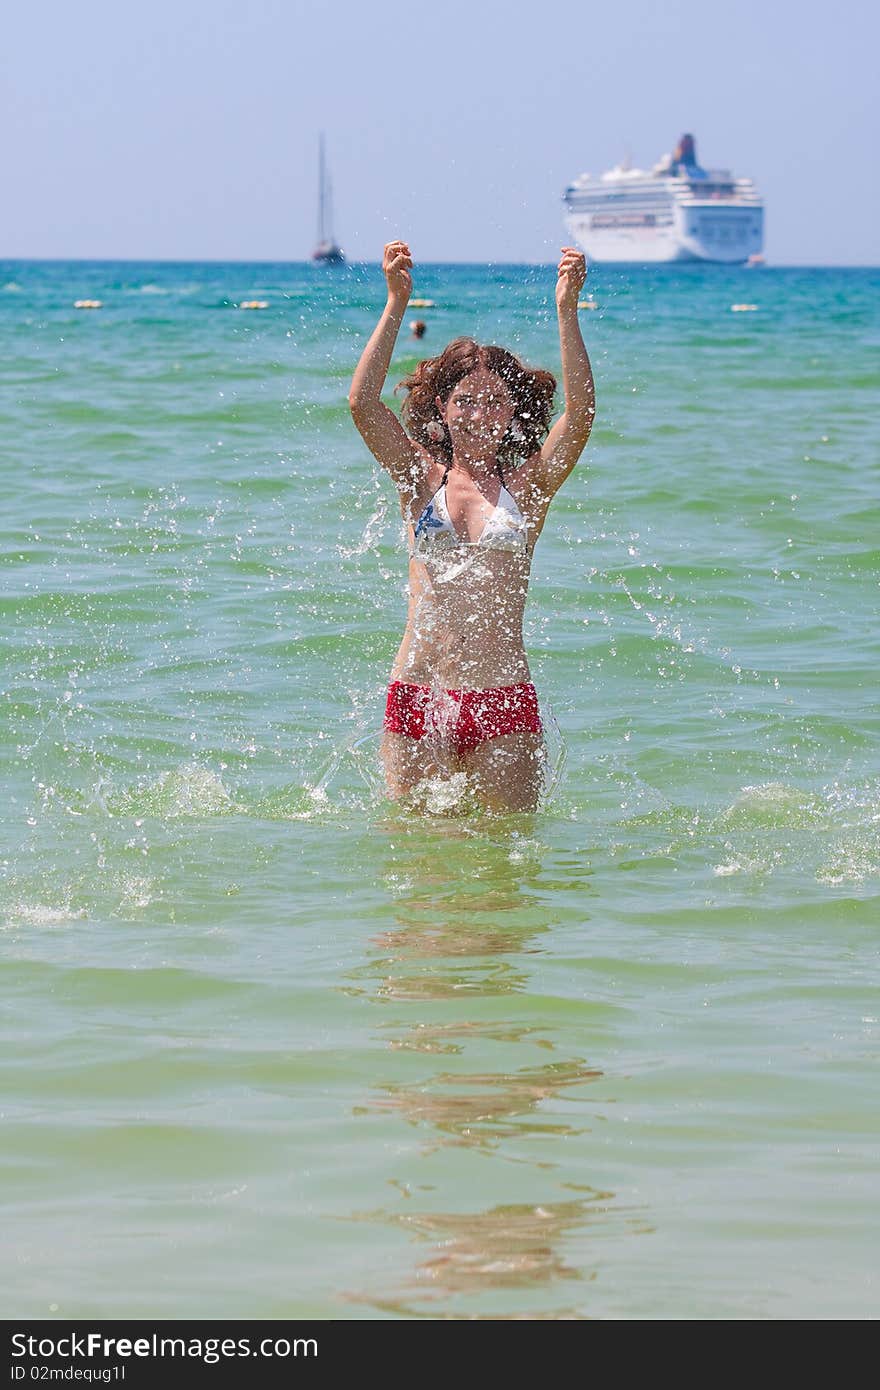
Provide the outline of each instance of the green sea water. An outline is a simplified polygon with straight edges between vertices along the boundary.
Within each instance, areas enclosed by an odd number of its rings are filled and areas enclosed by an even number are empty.
[[[871,1318],[877,1315],[880,863],[880,469],[880,271],[687,267],[591,270],[596,310],[581,315],[597,381],[598,420],[582,462],[556,500],[536,554],[526,632],[556,779],[535,817],[407,816],[383,800],[375,763],[385,687],[405,616],[406,559],[395,495],[352,427],[345,398],[353,369],[385,299],[376,266],[0,263],[0,456],[3,637],[0,1144],[4,1316],[630,1319]],[[416,266],[415,294],[435,300],[421,344],[402,333],[389,385],[462,332],[559,371],[551,266]]]

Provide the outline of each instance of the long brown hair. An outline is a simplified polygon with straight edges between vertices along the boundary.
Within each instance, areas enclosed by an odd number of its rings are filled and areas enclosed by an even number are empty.
[[[556,386],[555,377],[549,372],[528,367],[505,348],[495,345],[481,346],[472,339],[462,336],[451,342],[439,356],[423,360],[395,389],[406,388],[408,394],[402,405],[402,415],[410,435],[445,462],[451,461],[453,451],[451,439],[436,405],[438,395],[444,404],[462,379],[480,367],[493,372],[503,380],[511,395],[515,410],[513,419],[498,447],[498,461],[504,466],[519,458],[527,458],[538,451],[549,429]],[[442,438],[432,438],[437,432],[434,422],[439,422],[443,429]]]

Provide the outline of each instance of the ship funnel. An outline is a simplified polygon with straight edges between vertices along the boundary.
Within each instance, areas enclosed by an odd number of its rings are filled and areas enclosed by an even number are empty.
[[[683,134],[675,150],[674,159],[675,162],[687,166],[698,166],[698,162],[696,154],[694,137],[690,134]]]

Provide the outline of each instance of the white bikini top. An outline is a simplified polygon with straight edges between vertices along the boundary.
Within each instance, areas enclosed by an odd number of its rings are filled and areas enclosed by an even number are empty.
[[[468,548],[528,552],[528,525],[515,500],[502,481],[497,504],[487,520],[477,541],[461,540],[451,519],[446,498],[446,484],[449,471],[447,466],[440,486],[427,504],[414,526],[414,544],[410,553],[412,557],[425,558],[442,550]]]

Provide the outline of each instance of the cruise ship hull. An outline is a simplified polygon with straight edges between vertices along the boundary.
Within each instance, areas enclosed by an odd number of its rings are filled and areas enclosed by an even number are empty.
[[[763,242],[763,208],[754,206],[746,208],[696,204],[672,209],[668,217],[629,215],[622,211],[611,214],[571,211],[565,220],[569,232],[591,261],[598,263],[647,263],[689,261],[737,264],[761,253]]]

